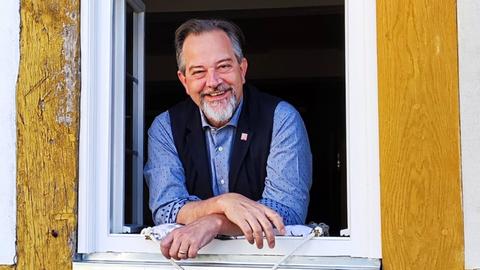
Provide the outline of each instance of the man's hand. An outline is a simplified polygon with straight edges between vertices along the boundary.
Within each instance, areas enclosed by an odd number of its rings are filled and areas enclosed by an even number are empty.
[[[196,257],[198,250],[210,242],[219,232],[222,225],[222,220],[221,215],[214,214],[203,217],[198,220],[183,227],[174,230],[167,235],[161,242],[160,246],[162,254],[168,259],[172,258],[176,260],[191,258]]]
[[[255,201],[249,199],[242,195],[235,193],[226,193],[218,196],[218,202],[225,216],[241,230],[250,244],[256,243],[256,244],[259,249],[263,248],[263,237],[266,237],[269,247],[272,248],[275,246],[275,236],[273,226],[282,234],[285,234],[285,227],[281,216],[273,210]]]
[[[218,234],[233,235],[243,234],[251,244],[256,243],[258,248],[263,248],[263,237],[265,236],[270,248],[275,247],[274,226],[280,234],[285,234],[285,229],[282,217],[273,210],[238,193],[226,193],[206,200],[186,203],[180,210],[177,216],[177,223],[188,225],[192,224],[204,217],[214,214],[220,214],[223,222]],[[230,222],[224,222],[226,218]]]

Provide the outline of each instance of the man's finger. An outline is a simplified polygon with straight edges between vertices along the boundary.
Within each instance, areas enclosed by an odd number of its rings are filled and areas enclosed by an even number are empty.
[[[191,258],[195,258],[197,255],[199,250],[199,246],[194,243],[192,244],[191,244],[188,250],[188,257]]]
[[[253,211],[253,213],[256,217],[262,228],[263,233],[265,236],[268,244],[271,249],[275,246],[275,235],[273,230],[273,226],[271,220],[269,219],[267,215],[269,214],[273,217],[276,213],[276,212],[263,205],[256,203],[257,204]]]
[[[270,209],[267,209],[269,210],[265,212],[265,214],[271,222],[280,233],[282,235],[284,235],[286,232],[282,217],[277,213],[274,211]]]
[[[179,250],[180,246],[182,243],[183,239],[179,234],[174,232],[171,233],[175,233],[173,242],[170,247],[169,253],[170,257],[176,260],[178,260],[180,259],[178,255],[179,255]]]
[[[258,217],[253,215],[249,213],[248,212],[246,216],[247,220],[248,224],[249,224],[253,231],[253,235],[256,244],[259,249],[263,248],[263,232],[262,227],[259,222],[258,219]]]
[[[181,259],[187,259],[189,254],[188,254],[190,246],[188,239],[185,239],[180,245],[178,252],[178,257]]]
[[[240,229],[244,235],[247,241],[251,244],[255,243],[254,242],[253,231],[249,224],[246,220],[239,220],[241,221],[234,222]]]
[[[160,244],[160,248],[163,255],[168,259],[170,259],[169,251],[173,240],[173,236],[170,232],[164,239],[163,238]]]
[[[259,220],[260,224],[261,225],[266,238],[269,246],[270,248],[274,248],[275,244],[275,237],[272,224],[268,218],[264,216],[260,216]]]

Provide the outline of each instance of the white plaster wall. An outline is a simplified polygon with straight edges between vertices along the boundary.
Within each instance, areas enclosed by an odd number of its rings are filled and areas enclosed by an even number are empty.
[[[19,7],[19,0],[3,1],[0,10],[0,108],[0,264],[13,264],[15,255],[15,245],[16,233],[15,229],[16,211],[16,147],[15,114],[15,94],[19,63],[19,32],[20,28]]]
[[[465,265],[466,269],[480,269],[480,30],[480,1],[476,0],[458,0],[457,4],[457,8],[459,55],[459,76],[460,98],[461,132],[462,172],[463,188],[463,200],[465,235]]]

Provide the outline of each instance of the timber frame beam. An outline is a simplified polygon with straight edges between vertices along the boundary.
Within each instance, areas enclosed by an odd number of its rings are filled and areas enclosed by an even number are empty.
[[[80,41],[79,36],[80,0],[21,0],[20,65],[16,97],[17,116],[17,269],[71,269],[76,243],[76,219],[78,168],[79,98],[80,94],[79,57]]]
[[[464,269],[463,219],[461,199],[461,181],[458,70],[457,45],[456,0],[377,0],[377,14],[380,156],[383,269]]]

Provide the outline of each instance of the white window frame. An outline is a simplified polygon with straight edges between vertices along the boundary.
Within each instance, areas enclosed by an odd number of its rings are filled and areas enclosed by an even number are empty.
[[[346,92],[348,217],[350,237],[325,237],[312,239],[297,252],[306,256],[344,256],[374,258],[381,258],[379,163],[376,44],[376,0],[345,0],[346,70]],[[158,245],[137,234],[120,234],[110,233],[111,223],[111,212],[109,208],[112,196],[111,191],[112,161],[111,150],[112,102],[113,76],[112,55],[114,42],[112,32],[113,1],[82,0],[81,11],[82,31],[82,85],[80,147],[79,226],[78,253],[110,252],[128,252],[159,253]],[[282,255],[288,252],[294,244],[302,240],[289,237],[279,237],[275,249],[265,249],[259,250],[242,240],[221,241],[215,240],[200,251],[203,254],[262,254]]]

